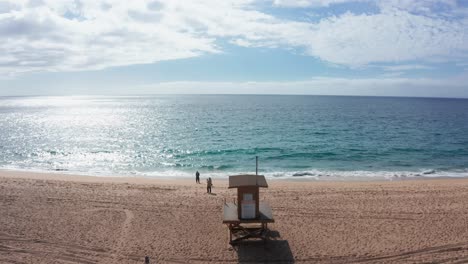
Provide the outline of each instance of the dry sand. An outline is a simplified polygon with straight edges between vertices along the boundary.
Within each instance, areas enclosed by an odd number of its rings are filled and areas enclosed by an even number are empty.
[[[214,180],[214,195],[208,195],[204,184],[197,185],[194,180],[163,180],[124,178],[111,178],[25,173],[2,171],[0,175],[0,263],[144,263],[144,256],[150,256],[151,263],[246,263],[253,262],[286,263],[300,262],[307,263],[468,263],[468,180],[431,180],[384,182],[300,182],[269,181],[270,188],[262,189],[261,196],[272,205],[276,223],[269,226],[274,237],[265,244],[253,241],[234,248],[227,245],[227,228],[221,224],[221,211],[223,200],[235,198],[235,190],[227,190],[227,181]]]

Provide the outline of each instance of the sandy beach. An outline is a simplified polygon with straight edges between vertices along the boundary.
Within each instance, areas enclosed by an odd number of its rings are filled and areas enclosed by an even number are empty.
[[[176,180],[133,178],[109,178],[2,171],[0,175],[0,263],[144,263],[144,257],[149,255],[151,263],[239,263],[261,262],[276,263],[468,263],[468,179],[447,179],[383,182],[315,182],[269,181],[270,188],[261,190],[261,197],[271,204],[276,223],[270,225],[272,237],[267,243],[252,241],[233,248],[227,244],[227,229],[222,223],[221,209],[224,199],[233,199],[236,191],[227,189],[227,181],[214,179],[214,195],[208,195],[204,184],[195,185],[195,180]]]

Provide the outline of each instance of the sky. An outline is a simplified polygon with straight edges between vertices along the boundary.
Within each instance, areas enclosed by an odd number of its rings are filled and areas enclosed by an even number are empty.
[[[0,96],[21,95],[82,95],[191,94],[297,94],[443,97],[468,98],[468,0],[212,0],[103,1],[89,0],[62,1],[54,0],[0,0]]]

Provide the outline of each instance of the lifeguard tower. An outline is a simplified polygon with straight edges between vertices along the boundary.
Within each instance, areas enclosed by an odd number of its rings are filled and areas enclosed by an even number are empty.
[[[229,188],[237,188],[237,202],[235,199],[233,203],[226,202],[224,203],[223,214],[223,224],[228,225],[229,239],[229,243],[232,244],[248,238],[257,238],[266,239],[268,231],[268,223],[273,223],[274,221],[271,208],[266,202],[260,202],[259,189],[268,187],[265,177],[262,175],[237,175],[229,177]]]

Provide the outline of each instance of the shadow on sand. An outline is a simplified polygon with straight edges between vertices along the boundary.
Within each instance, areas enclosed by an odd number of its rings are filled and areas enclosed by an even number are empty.
[[[241,263],[295,263],[294,258],[287,240],[280,240],[274,239],[279,237],[279,233],[275,231],[270,231],[270,238],[274,238],[264,241],[260,240],[253,240],[243,241],[234,247],[238,255],[238,262]]]

